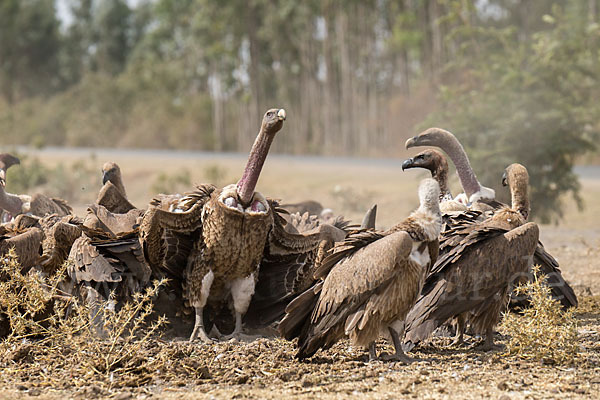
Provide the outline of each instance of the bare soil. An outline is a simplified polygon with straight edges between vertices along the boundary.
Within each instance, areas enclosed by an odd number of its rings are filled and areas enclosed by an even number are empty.
[[[305,362],[294,359],[294,344],[271,336],[247,342],[231,341],[213,344],[190,344],[182,338],[164,339],[157,338],[147,342],[138,355],[142,367],[134,380],[124,381],[111,376],[85,375],[66,363],[67,357],[49,365],[27,357],[27,353],[15,348],[15,360],[4,360],[6,367],[0,375],[0,398],[175,398],[179,399],[214,398],[310,398],[320,399],[349,398],[425,398],[506,399],[598,398],[600,394],[600,227],[599,176],[582,179],[586,209],[580,213],[570,201],[565,208],[565,220],[558,226],[542,226],[542,240],[550,252],[559,260],[564,276],[574,287],[581,301],[577,313],[580,351],[575,365],[552,365],[505,356],[502,349],[485,353],[474,347],[479,339],[469,337],[466,347],[448,347],[450,339],[440,337],[410,354],[423,360],[409,365],[390,362],[367,362],[366,350],[353,348],[345,341]],[[371,165],[367,162],[306,160],[277,158],[268,162],[259,189],[268,196],[283,198],[290,202],[313,198],[358,221],[364,209],[376,201],[379,205],[378,225],[388,226],[405,216],[416,204],[416,188],[419,179],[425,175],[402,173],[400,164]],[[153,195],[146,190],[162,164],[174,171],[186,163],[169,159],[130,159],[114,159],[122,165],[124,180],[134,204],[143,205]],[[207,165],[220,164],[233,176],[245,159],[225,158],[191,162],[194,181],[202,182],[202,171]],[[393,349],[382,341],[378,346],[379,350],[389,352]],[[361,199],[363,204],[352,204],[347,196]],[[496,340],[501,346],[507,339],[498,333]],[[47,162],[55,162],[51,155],[46,155]]]

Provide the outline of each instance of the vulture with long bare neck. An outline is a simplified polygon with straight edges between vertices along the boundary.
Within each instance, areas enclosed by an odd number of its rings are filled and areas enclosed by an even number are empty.
[[[20,164],[20,160],[16,157],[6,153],[0,154],[0,208],[9,214],[13,218],[21,214],[29,214],[41,217],[51,214],[56,214],[60,216],[68,215],[72,213],[72,209],[64,200],[56,198],[50,198],[41,194],[36,194],[32,196],[12,194],[5,191],[7,170],[13,165]]]
[[[96,201],[96,204],[104,206],[109,211],[113,213],[126,213],[133,209],[137,208],[129,202],[122,179],[120,167],[115,162],[106,162],[102,168],[102,180],[103,186],[100,191]]]
[[[289,233],[284,228],[285,222],[277,210],[277,203],[267,199],[255,189],[271,144],[286,118],[285,109],[271,109],[265,114],[242,176],[238,183],[219,189],[209,184],[198,186],[196,191],[187,194],[176,202],[165,203],[158,197],[152,202],[142,221],[142,239],[145,255],[155,274],[169,277],[173,282],[182,284],[184,302],[195,310],[195,322],[190,341],[198,338],[205,342],[211,342],[204,325],[204,310],[208,305],[215,314],[225,305],[233,304],[235,315],[235,327],[232,335],[239,336],[242,330],[242,318],[247,310],[254,292],[259,267],[264,254],[287,254],[314,251],[323,235],[336,230],[333,226],[321,226],[317,231],[303,235]]]
[[[406,148],[421,146],[435,146],[444,150],[452,160],[458,160],[457,171],[461,182],[470,182],[471,188],[463,187],[467,195],[473,201],[467,211],[460,213],[451,213],[451,211],[464,211],[460,208],[467,205],[453,199],[448,189],[439,207],[450,214],[444,215],[444,224],[441,240],[445,236],[453,234],[454,225],[464,226],[466,224],[479,222],[506,206],[502,203],[495,200],[489,193],[485,196],[473,195],[472,191],[479,185],[483,188],[479,191],[484,194],[486,190],[477,182],[464,149],[452,133],[438,128],[431,128],[406,141]],[[573,290],[563,277],[558,262],[545,249],[540,241],[535,250],[533,264],[541,266],[541,272],[547,276],[547,280],[553,298],[561,302],[563,308],[576,307],[578,303],[577,298]],[[403,169],[416,168],[424,168],[430,170],[434,179],[438,180],[441,187],[447,187],[448,165],[443,155],[435,150],[429,148],[403,163]],[[517,309],[527,307],[529,303],[528,298],[512,297],[510,305],[511,309]],[[529,210],[521,209],[522,214],[527,218]],[[529,275],[529,279],[533,279],[533,275]]]
[[[292,301],[286,309],[286,315],[277,328],[283,337],[289,340],[298,337],[298,358],[312,357],[319,349],[326,349],[348,335],[355,345],[369,347],[369,360],[377,359],[375,342],[382,334],[393,341],[396,352],[391,358],[405,363],[412,360],[403,353],[401,343],[404,327],[403,320],[417,299],[425,276],[437,257],[441,217],[439,206],[439,186],[434,179],[426,179],[420,184],[419,191],[420,207],[402,222],[385,232],[363,229],[350,233],[344,241],[337,244],[314,273],[319,282]],[[367,217],[364,223],[371,225],[375,223]]]
[[[440,257],[428,277],[415,307],[411,310],[406,319],[406,336],[405,348],[410,349],[431,335],[433,331],[452,318],[458,318],[459,326],[456,339],[462,339],[463,325],[468,321],[476,332],[486,336],[484,348],[491,348],[493,344],[493,329],[499,320],[501,311],[506,307],[515,277],[528,275],[538,241],[539,231],[536,223],[526,223],[529,212],[528,179],[527,169],[519,164],[511,164],[506,170],[504,182],[510,187],[512,202],[511,207],[506,206],[499,209],[490,217],[484,221],[457,226],[443,235],[440,241]]]

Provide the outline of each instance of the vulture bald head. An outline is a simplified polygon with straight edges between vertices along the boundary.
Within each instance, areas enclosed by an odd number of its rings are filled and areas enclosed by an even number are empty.
[[[116,163],[112,162],[106,162],[102,168],[102,172],[103,176],[102,183],[105,184],[109,181],[113,182],[113,183],[117,180],[121,181],[121,172],[119,167]]]
[[[6,173],[7,169],[11,167],[12,165],[16,165],[20,164],[20,160],[16,157],[10,154],[6,153],[2,153],[0,156],[0,184],[3,188],[6,184]]]
[[[263,118],[262,123],[261,130],[264,130],[266,133],[274,135],[276,133],[281,129],[286,118],[286,111],[283,109],[269,109],[265,114]]]
[[[276,133],[282,128],[283,122],[286,118],[286,113],[284,109],[270,109],[264,115],[260,131],[256,138],[252,148],[242,177],[237,184],[237,189],[238,199],[242,207],[246,208],[250,206],[253,198],[257,182],[271,145]]]
[[[405,143],[406,150],[413,147],[432,146],[443,148],[443,144],[450,142],[456,139],[452,133],[446,130],[439,128],[434,127],[428,129],[409,139]]]
[[[513,163],[506,168],[502,178],[502,185],[509,187],[511,193],[512,203],[512,208],[516,210],[527,220],[530,211],[529,198],[529,175],[527,169],[522,165],[517,163]]]

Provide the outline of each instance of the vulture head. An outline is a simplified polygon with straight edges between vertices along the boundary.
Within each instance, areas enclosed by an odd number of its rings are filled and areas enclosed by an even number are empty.
[[[0,156],[0,186],[5,188],[6,182],[6,171],[13,165],[20,164],[20,160],[16,157],[10,154],[6,153],[2,153]]]
[[[121,174],[120,168],[116,163],[112,162],[106,162],[102,168],[102,172],[103,176],[102,183],[105,184],[109,181],[114,182],[120,180]]]
[[[432,149],[428,149],[413,157],[404,161],[402,165],[403,170],[414,168],[423,168],[431,171],[432,176],[439,176],[448,171],[448,164],[444,155],[439,151]]]
[[[264,130],[266,133],[274,135],[276,133],[281,129],[286,118],[286,111],[283,109],[269,109],[265,114],[263,118],[262,123],[261,130]]]
[[[443,144],[454,139],[455,141],[456,139],[452,133],[443,129],[433,127],[435,128],[430,128],[407,140],[405,143],[406,150],[413,147],[432,146],[439,147],[443,149],[444,148]]]
[[[276,133],[282,128],[283,122],[286,118],[286,113],[284,109],[270,109],[264,115],[259,133],[255,140],[252,148],[242,177],[237,184],[237,202],[241,203],[242,208],[245,209],[252,207],[252,203],[255,192],[254,191],[261,171]]]
[[[516,210],[527,220],[530,211],[529,202],[529,177],[527,169],[522,165],[517,163],[513,163],[506,168],[502,178],[502,185],[509,187],[511,193],[512,203],[512,208]]]

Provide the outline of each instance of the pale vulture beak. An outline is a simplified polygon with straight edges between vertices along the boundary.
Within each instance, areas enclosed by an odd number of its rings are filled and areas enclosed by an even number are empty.
[[[6,171],[4,169],[0,169],[0,185],[1,187],[5,187],[6,183]]]
[[[414,138],[409,138],[405,143],[405,148],[408,149],[415,146],[416,145],[416,141],[417,137],[412,137]]]
[[[285,109],[280,109],[277,114],[278,117],[280,121],[282,121],[286,120],[286,113]]]

